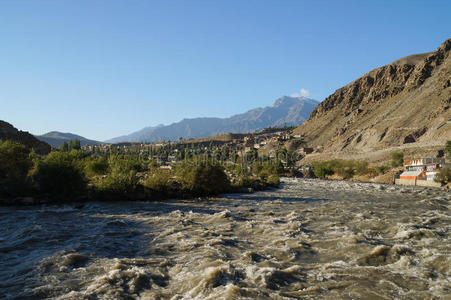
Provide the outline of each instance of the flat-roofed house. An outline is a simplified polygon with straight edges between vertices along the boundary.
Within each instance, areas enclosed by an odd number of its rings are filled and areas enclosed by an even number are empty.
[[[421,176],[424,171],[420,170],[415,170],[417,171],[405,171],[401,174],[400,175],[400,179],[411,180],[416,180]]]

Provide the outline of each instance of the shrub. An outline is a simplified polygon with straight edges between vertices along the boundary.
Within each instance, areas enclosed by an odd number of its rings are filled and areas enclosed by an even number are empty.
[[[359,161],[355,162],[355,171],[357,175],[364,175],[369,173],[368,162],[364,161]]]
[[[356,175],[363,175],[369,173],[368,164],[366,161],[342,160],[335,159],[337,160],[332,160],[313,163],[313,167],[315,176],[320,178],[324,178],[330,175],[336,174],[340,176],[345,179],[349,179]]]
[[[158,194],[163,194],[165,195],[169,193],[170,189],[170,183],[172,176],[172,172],[171,172],[167,170],[156,170],[144,183],[143,185],[147,188],[154,192]]]
[[[2,181],[0,193],[1,192],[9,194],[20,193],[27,182],[27,174],[32,166],[32,162],[29,150],[23,145],[9,140],[4,142],[0,141],[0,181]]]
[[[134,162],[122,156],[111,156],[108,161],[109,169],[110,171],[105,179],[101,182],[96,185],[102,191],[121,193],[125,193],[133,191],[136,187],[138,182],[138,178],[136,173],[135,166]]]
[[[375,168],[376,173],[380,175],[385,173],[385,172],[390,168],[384,165],[380,166],[379,166]]]
[[[261,170],[261,171],[257,173],[257,177],[261,180],[266,181],[268,177],[269,176],[270,176],[269,172],[266,170]]]
[[[333,172],[345,179],[349,179],[353,177],[354,173],[354,169],[353,165],[354,165],[353,161],[337,160],[332,160],[325,163],[333,170]]]
[[[324,179],[327,176],[335,174],[332,168],[328,162],[317,162],[313,164],[314,173],[316,177]]]
[[[266,183],[272,186],[275,186],[276,187],[280,185],[280,180],[279,176],[275,175],[271,175],[267,177]]]
[[[41,161],[37,161],[32,172],[32,176],[34,180],[39,186],[41,191],[55,195],[63,195],[76,194],[83,191],[86,187],[86,180],[80,163],[73,154],[66,152],[52,152]]]
[[[235,166],[234,173],[239,175],[246,176],[249,174],[248,167],[245,165],[243,165],[239,163]]]
[[[252,149],[252,150],[246,153],[245,156],[246,161],[251,163],[252,162],[256,161],[258,158],[258,153],[257,149]]]
[[[221,166],[209,163],[200,163],[196,165],[188,163],[183,163],[177,167],[177,177],[181,184],[183,190],[193,195],[214,195],[225,192],[230,191],[230,183],[224,170]]]
[[[446,183],[451,182],[451,168],[443,168],[439,170],[435,176],[434,181],[439,182],[443,184],[448,184]]]
[[[445,149],[449,157],[451,157],[451,141],[447,141],[445,147]]]
[[[349,179],[353,177],[354,175],[354,170],[352,166],[352,165],[347,164],[346,166],[346,164],[341,166],[340,167],[336,173],[344,179]]]
[[[252,186],[252,185],[255,180],[248,176],[238,176],[234,182],[234,186],[237,187],[248,187]]]
[[[392,153],[392,159],[391,163],[392,167],[399,167],[403,165],[404,159],[404,153],[402,152],[396,152]]]
[[[107,159],[103,157],[100,157],[96,158],[89,158],[85,161],[85,165],[84,167],[85,173],[87,176],[92,177],[96,175],[104,175],[108,173],[109,165]]]
[[[271,162],[273,161],[267,161],[262,163],[262,171],[266,172],[268,174],[276,175],[281,174],[285,172],[285,169],[282,162],[280,161]]]

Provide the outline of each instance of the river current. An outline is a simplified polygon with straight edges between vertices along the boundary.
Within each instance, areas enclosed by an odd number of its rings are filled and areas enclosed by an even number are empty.
[[[132,202],[88,203],[81,207],[74,204],[21,207],[0,207],[0,299],[451,299],[451,234],[450,192],[443,190],[338,181],[284,179],[280,189],[249,194],[230,195],[206,201],[170,201],[159,203]]]

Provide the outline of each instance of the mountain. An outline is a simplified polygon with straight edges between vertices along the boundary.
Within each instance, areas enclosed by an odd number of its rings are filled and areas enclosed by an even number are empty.
[[[51,150],[51,146],[46,143],[41,141],[37,139],[31,134],[27,132],[21,131],[17,129],[10,124],[4,121],[0,121],[0,140],[13,140],[19,142],[23,144],[30,149],[34,149],[35,152],[39,154],[48,154]]]
[[[146,127],[136,132],[130,134],[117,137],[106,141],[106,142],[111,143],[129,142],[132,141],[140,141],[145,140],[145,137],[153,133],[154,130],[161,127],[165,126],[161,124],[154,127]]]
[[[308,120],[294,130],[295,134],[303,134],[310,145],[323,147],[325,151],[336,152],[352,150],[363,151],[377,150],[409,143],[415,143],[419,146],[425,145],[443,145],[446,140],[451,140],[451,57],[450,53],[451,45],[451,38],[433,52],[408,56],[381,67],[375,69],[336,91],[317,106],[312,112]]]
[[[227,118],[203,118],[183,119],[182,121],[166,126],[148,127],[132,134],[112,139],[105,142],[133,142],[148,141],[177,140],[181,137],[185,139],[192,138],[201,138],[231,132],[236,133],[251,132],[270,127],[288,125],[298,125],[307,119],[312,110],[318,105],[318,101],[304,97],[291,97],[285,96],[276,100],[272,106],[261,108],[257,108],[244,113]]]
[[[57,148],[62,144],[65,142],[69,143],[72,140],[76,139],[80,140],[80,143],[82,146],[87,145],[96,145],[102,143],[94,140],[90,140],[81,136],[75,134],[69,133],[64,133],[56,131],[52,131],[47,133],[43,135],[36,135],[35,137],[40,140],[45,142],[51,145],[52,147]]]

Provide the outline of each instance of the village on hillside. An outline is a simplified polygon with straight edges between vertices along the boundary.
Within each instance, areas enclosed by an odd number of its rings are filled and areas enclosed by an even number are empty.
[[[236,164],[241,163],[247,168],[252,168],[252,161],[256,160],[276,162],[280,163],[289,171],[286,175],[306,177],[314,177],[314,163],[306,163],[303,159],[322,152],[322,147],[309,147],[306,137],[293,132],[294,127],[284,126],[264,129],[253,133],[233,133],[223,134],[212,137],[185,140],[181,138],[177,141],[163,141],[152,143],[132,143],[128,142],[113,144],[85,145],[82,149],[95,155],[101,156],[106,153],[130,154],[139,156],[142,160],[149,160],[156,166],[163,169],[171,169],[176,163],[199,155],[205,158],[228,163]],[[438,171],[443,168],[449,168],[451,164],[446,162],[443,151],[438,151],[436,157],[411,157],[404,159],[390,179],[391,183],[402,185],[435,187],[442,185],[434,180]],[[368,168],[373,173],[384,173],[383,167]]]

